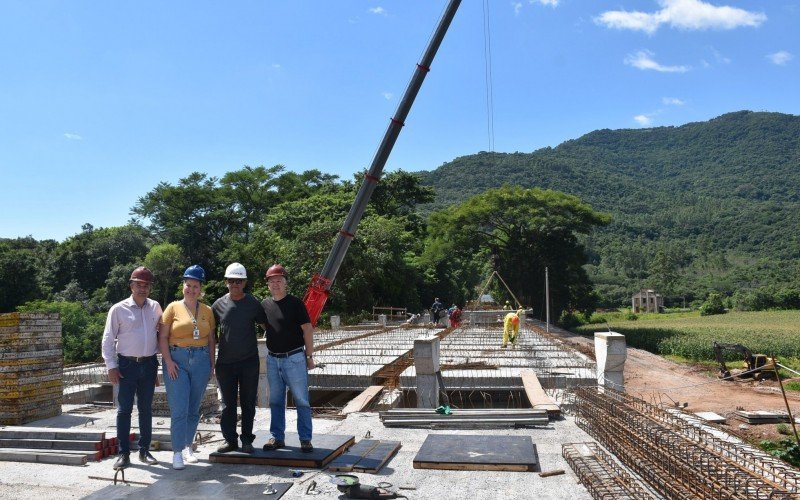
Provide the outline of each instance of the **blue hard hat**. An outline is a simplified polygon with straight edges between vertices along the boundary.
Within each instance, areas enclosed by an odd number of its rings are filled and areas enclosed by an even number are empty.
[[[185,279],[194,279],[199,281],[203,283],[206,281],[205,276],[205,272],[203,268],[198,265],[192,265],[185,270],[183,277]]]

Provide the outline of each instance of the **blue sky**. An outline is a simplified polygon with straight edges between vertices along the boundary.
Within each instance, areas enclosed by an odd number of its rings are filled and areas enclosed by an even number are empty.
[[[218,176],[245,166],[281,164],[293,171],[316,169],[348,178],[369,164],[444,7],[446,0],[182,1],[0,0],[0,173],[3,202],[0,237],[64,238],[79,232],[85,222],[101,228],[125,224],[137,199],[162,181],[173,183],[195,170]],[[463,0],[385,169],[431,170],[457,157],[492,149],[499,152],[531,152],[596,130],[680,125],[743,109],[800,114],[800,0],[591,0]],[[493,142],[488,131],[484,12],[488,8],[491,53]]]

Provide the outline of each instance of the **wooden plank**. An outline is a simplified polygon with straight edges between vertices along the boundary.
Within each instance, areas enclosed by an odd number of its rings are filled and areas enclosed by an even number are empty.
[[[341,414],[346,415],[350,413],[359,412],[364,410],[378,395],[382,390],[384,386],[376,385],[374,386],[369,386],[357,396],[347,403],[341,412]]]
[[[85,465],[87,462],[87,456],[82,455],[47,453],[41,453],[38,451],[31,452],[18,450],[0,450],[0,461],[29,462],[68,465]]]
[[[329,464],[328,469],[332,471],[343,472],[349,472],[353,470],[354,465],[358,463],[362,458],[381,442],[377,440],[363,439],[352,446],[344,453],[338,457]]]
[[[97,450],[102,450],[104,447],[102,441],[70,440],[25,439],[8,439],[0,438],[0,448],[18,448],[41,449],[78,450],[92,451]]]
[[[532,408],[537,409],[542,409],[547,410],[548,414],[552,414],[556,415],[560,414],[560,407],[550,396],[546,394],[541,385],[538,378],[533,370],[521,370],[520,374],[525,392],[531,404]]]
[[[413,468],[457,470],[524,471],[538,471],[538,459],[536,448],[530,436],[429,434],[413,461]]]
[[[0,438],[13,439],[41,439],[64,440],[81,440],[100,441],[105,438],[106,432],[102,431],[90,431],[78,429],[57,428],[35,427],[13,426],[0,428]]]
[[[269,431],[257,431],[254,443],[255,451],[252,455],[241,452],[220,453],[214,452],[209,455],[209,462],[269,465],[303,468],[322,468],[342,453],[355,442],[354,436],[326,434],[315,435],[313,439],[314,450],[310,453],[303,453],[300,449],[300,442],[297,433],[286,433],[285,439],[286,447],[281,449],[270,451],[262,451],[262,445],[270,438]]]
[[[397,452],[401,447],[400,441],[381,441],[378,445],[371,450],[354,466],[353,470],[358,472],[373,473],[377,473]]]

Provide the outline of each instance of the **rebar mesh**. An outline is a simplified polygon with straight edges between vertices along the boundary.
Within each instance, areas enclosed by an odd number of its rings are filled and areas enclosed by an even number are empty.
[[[800,472],[781,461],[745,444],[717,437],[693,420],[681,417],[679,413],[664,410],[636,397],[606,388],[580,387],[575,389],[576,403],[576,424],[618,457],[621,462],[639,475],[656,491],[670,498],[749,498],[753,499],[782,498],[799,498]]]

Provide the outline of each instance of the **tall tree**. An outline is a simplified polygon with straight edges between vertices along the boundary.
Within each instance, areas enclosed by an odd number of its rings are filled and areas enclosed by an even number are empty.
[[[545,267],[549,267],[551,308],[556,317],[564,310],[588,310],[594,306],[590,283],[582,266],[588,262],[584,250],[577,238],[577,234],[588,234],[594,227],[608,224],[610,216],[595,211],[576,197],[550,190],[526,189],[516,186],[505,186],[473,197],[461,204],[431,215],[429,226],[429,247],[438,249],[442,256],[453,259],[457,254],[462,263],[478,254],[502,276],[523,304],[538,309],[543,305]]]

